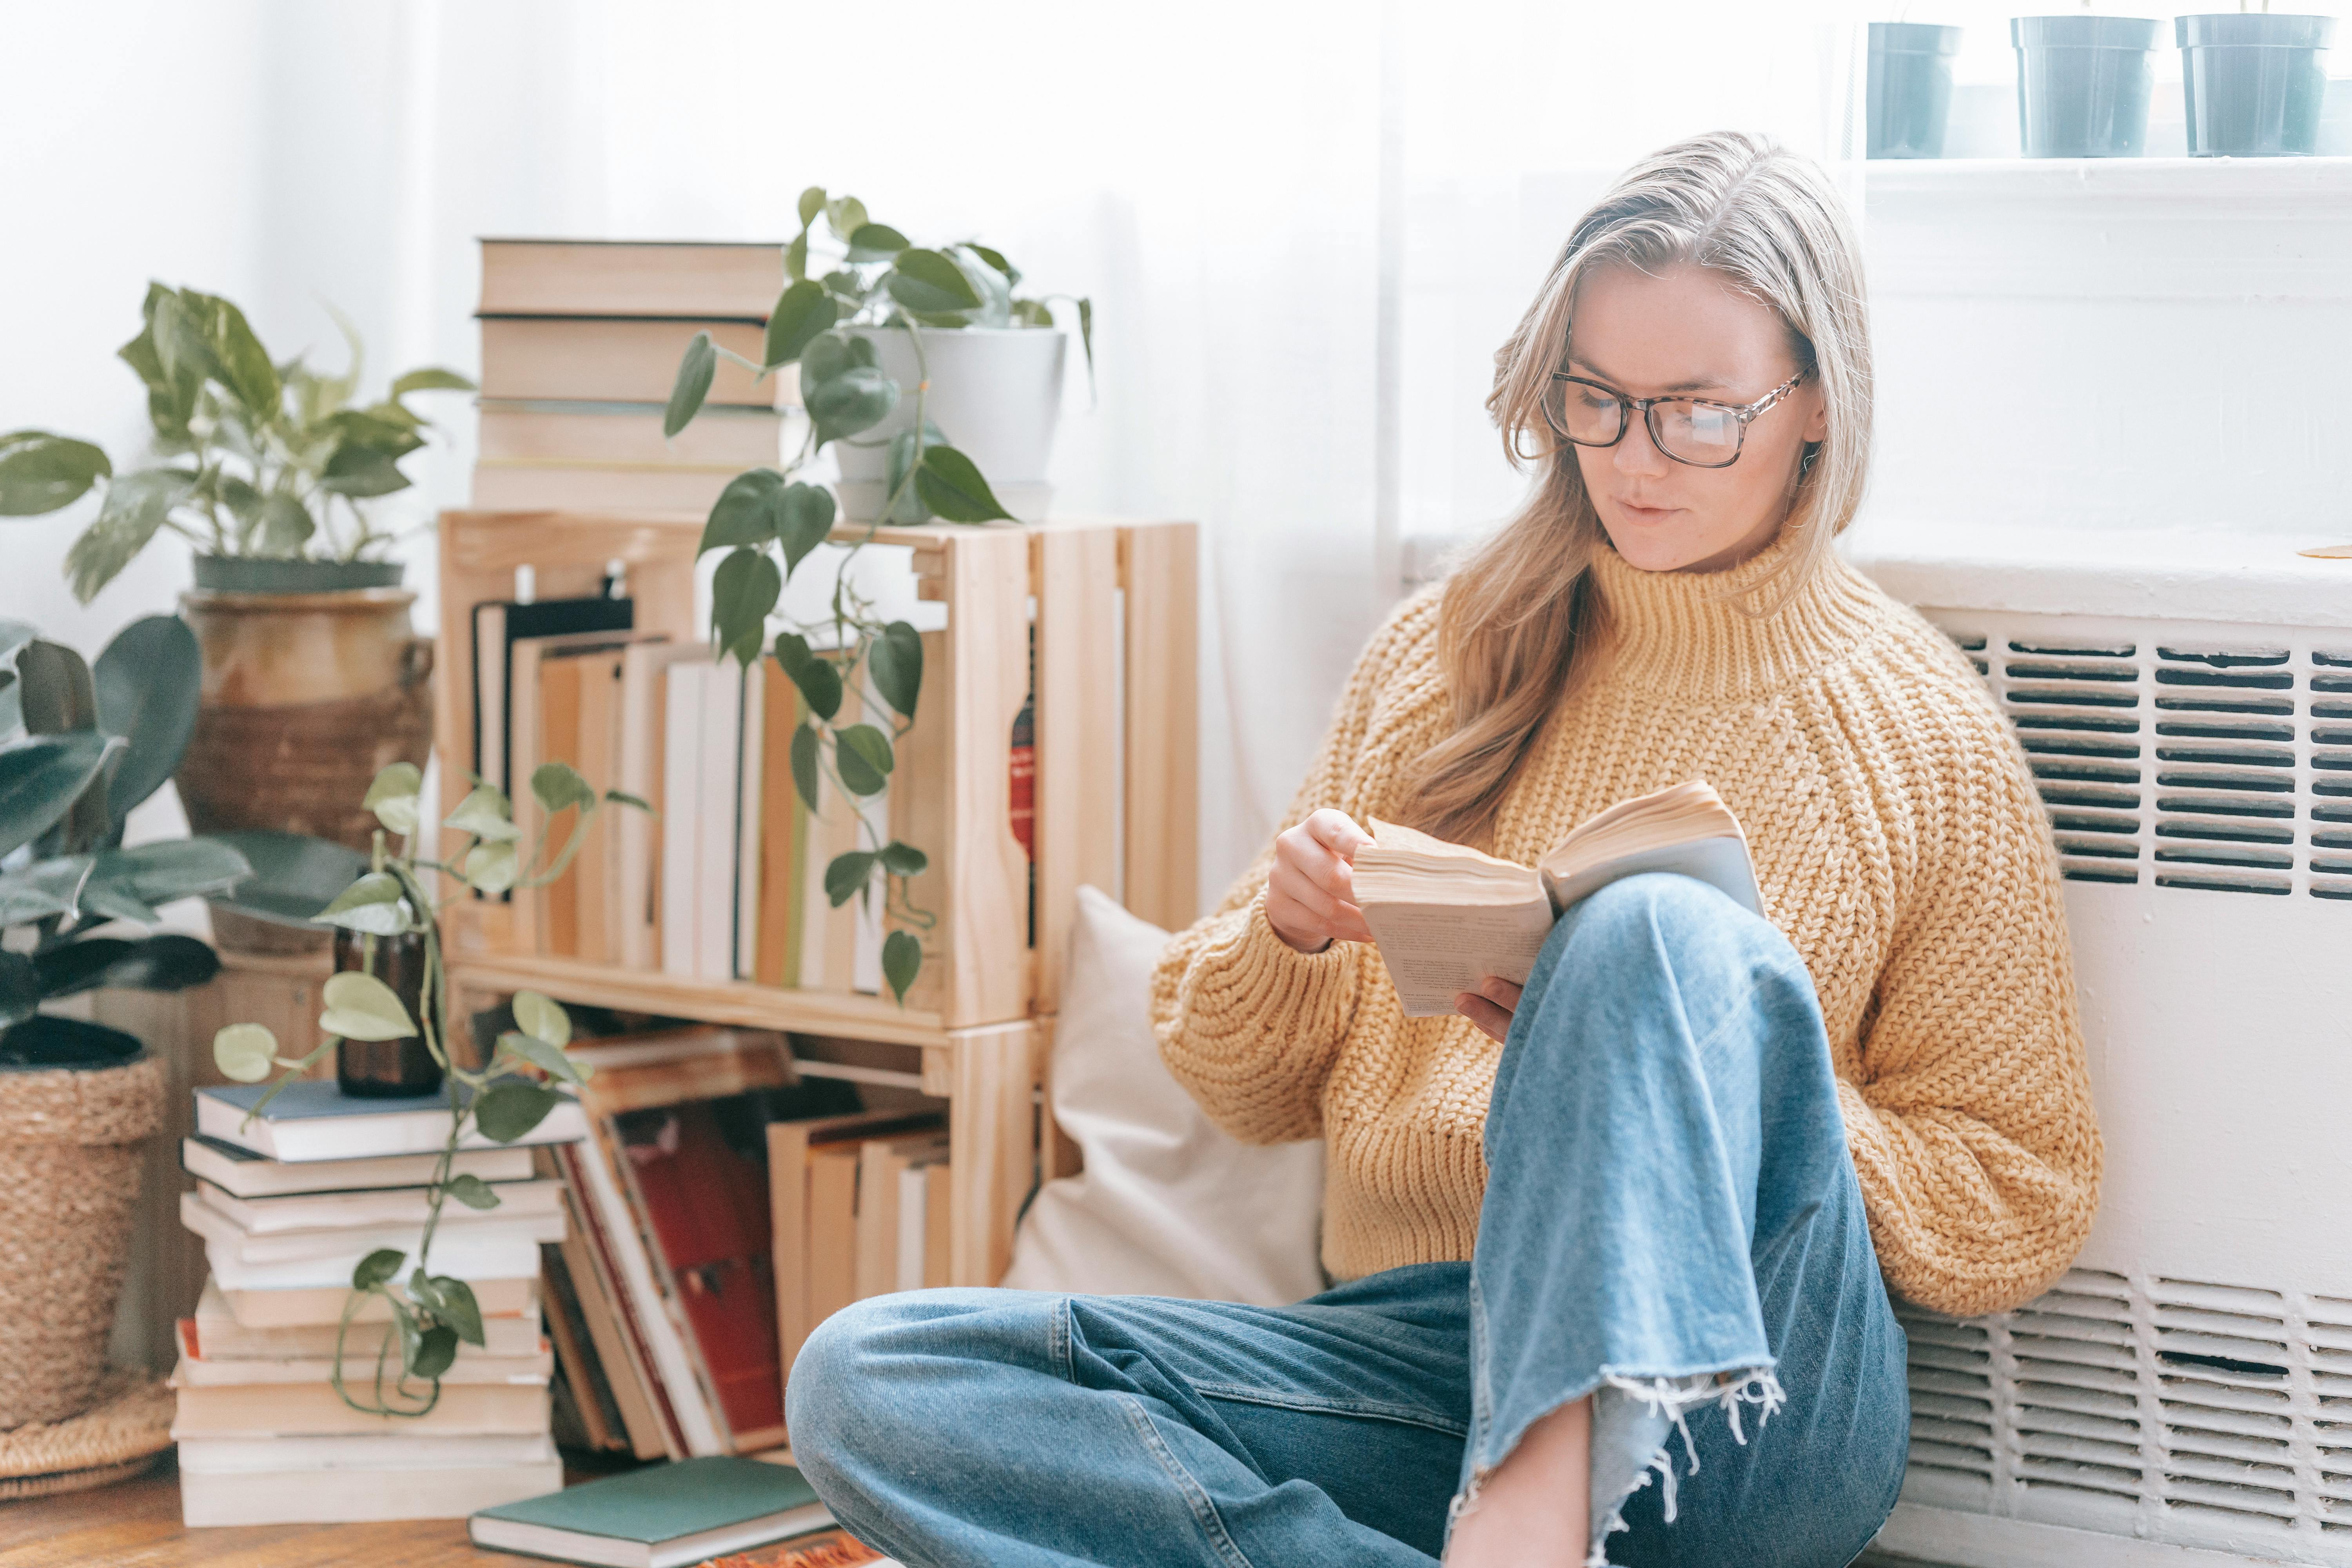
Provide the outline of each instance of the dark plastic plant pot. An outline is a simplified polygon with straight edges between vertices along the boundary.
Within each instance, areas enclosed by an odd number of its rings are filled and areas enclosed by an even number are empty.
[[[1869,158],[1938,158],[1942,156],[1952,88],[1952,58],[1960,47],[1963,30],[1957,26],[1896,22],[1870,24],[1867,68],[1866,154]]]
[[[0,1072],[105,1069],[127,1066],[140,1059],[145,1050],[140,1039],[127,1033],[87,1021],[37,1014],[0,1030]]]
[[[2307,156],[2315,153],[2327,81],[2321,58],[2330,43],[2336,18],[2327,16],[2251,14],[2184,15],[2175,18],[2176,39],[2181,51],[2187,149],[2191,156]]]
[[[2160,23],[2155,19],[2075,15],[2011,18],[2011,32],[2018,60],[2018,95],[2021,154],[2030,158],[2136,157],[2143,153],[2152,85],[2152,53],[2158,42]]]
[[[404,563],[395,561],[320,561],[196,555],[193,563],[194,585],[201,590],[270,594],[310,594],[354,589],[388,588],[400,586]]]

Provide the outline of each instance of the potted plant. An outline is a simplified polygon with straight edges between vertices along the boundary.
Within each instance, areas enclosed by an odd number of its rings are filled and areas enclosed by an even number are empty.
[[[11,1327],[0,1339],[0,1427],[64,1419],[86,1408],[101,1375],[140,1185],[140,1142],[161,1124],[163,1066],[131,1035],[40,1010],[43,1003],[106,985],[172,991],[208,982],[219,967],[211,949],[193,937],[168,933],[116,934],[117,922],[153,925],[166,901],[224,890],[250,873],[234,848],[201,838],[121,847],[124,817],[172,773],[194,722],[196,647],[184,623],[159,616],[132,623],[89,668],[77,654],[12,623],[0,629],[0,921],[10,939],[0,952],[0,1307]]]
[[[1866,87],[1866,156],[1870,158],[1938,158],[1942,157],[1952,89],[1952,58],[1959,48],[1964,30],[1958,26],[1897,21],[1869,24]]]
[[[68,552],[67,572],[76,597],[86,604],[160,532],[176,532],[194,546],[194,585],[182,605],[201,646],[204,675],[198,721],[177,783],[196,832],[265,827],[326,837],[364,849],[372,821],[353,805],[377,770],[394,760],[423,763],[430,739],[430,641],[414,637],[400,563],[383,558],[391,538],[371,521],[366,503],[410,486],[400,467],[432,427],[407,402],[419,392],[470,390],[470,381],[445,369],[411,370],[374,403],[357,402],[362,349],[348,324],[350,363],[340,376],[311,370],[302,356],[274,360],[232,302],[194,290],[150,285],[141,331],[119,353],[144,385],[157,464],[121,473],[97,445],[38,430],[0,435],[0,515],[48,514],[102,487],[100,511]]]
[[[763,655],[769,622],[791,573],[832,532],[838,511],[866,526],[853,552],[885,522],[1013,521],[1005,498],[1020,498],[1034,518],[1050,494],[1044,479],[1058,404],[1065,340],[1051,313],[1056,299],[1073,305],[1091,376],[1091,301],[1072,296],[1015,297],[1023,275],[998,250],[971,241],[929,249],[870,219],[861,201],[812,187],[798,201],[802,230],[785,253],[789,281],[770,316],[761,365],[728,354],[761,377],[796,364],[810,426],[801,449],[779,468],[755,468],[732,480],[711,510],[699,550],[729,552],[713,575],[713,646],[746,665]],[[794,784],[812,811],[820,810],[819,780],[827,777],[854,802],[880,795],[914,715],[922,677],[921,638],[908,622],[886,622],[855,592],[835,592],[824,620],[781,631],[772,651],[811,711],[790,743]],[[901,1002],[922,965],[919,937],[936,916],[910,903],[906,884],[929,864],[923,848],[888,838],[859,812],[861,847],[829,862],[824,882],[835,908],[881,884],[889,930],[882,952],[883,976]],[[687,345],[664,425],[673,437],[698,413],[723,351],[700,332]],[[828,447],[839,457],[838,496],[802,476]],[[880,701],[845,707],[845,694],[870,690]]]
[[[2246,13],[2242,0],[2240,12],[2176,16],[2176,38],[2182,56],[2184,107],[2188,153],[2192,156],[2309,156],[2315,151],[2327,80],[2321,58],[2332,42],[2333,16],[2269,14],[2267,0],[2260,13]]]
[[[2025,157],[2134,157],[2143,153],[2152,81],[2152,52],[2157,46],[2160,23],[2152,19],[2093,15],[2085,8],[2074,14],[2011,18],[2010,30],[2018,58],[2021,150]]]

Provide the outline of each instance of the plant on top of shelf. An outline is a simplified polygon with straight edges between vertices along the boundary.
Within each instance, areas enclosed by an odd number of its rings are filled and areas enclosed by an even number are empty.
[[[713,646],[748,667],[769,647],[768,627],[790,575],[833,531],[838,509],[834,492],[800,476],[827,447],[884,458],[881,496],[863,533],[847,543],[852,557],[885,522],[1013,521],[978,467],[926,413],[933,382],[925,333],[993,328],[1054,329],[1053,301],[1074,305],[1091,374],[1092,302],[1072,296],[1015,297],[1022,273],[997,250],[972,241],[926,248],[869,216],[859,199],[810,187],[798,200],[801,231],[785,252],[789,280],[769,318],[762,363],[754,364],[698,333],[686,347],[664,425],[673,437],[698,414],[722,356],[762,378],[796,363],[809,426],[799,449],[779,468],[756,468],[731,480],[712,509],[698,551],[727,551],[713,577]],[[812,812],[819,810],[819,780],[828,778],[855,802],[881,795],[914,715],[922,680],[922,643],[911,623],[884,620],[851,584],[844,559],[824,619],[777,632],[772,652],[812,715],[795,730],[789,752],[795,786]],[[859,810],[860,847],[829,862],[823,879],[832,905],[869,897],[877,870],[885,878],[884,977],[901,1005],[922,966],[921,931],[935,926],[937,915],[912,903],[907,883],[928,866],[926,851],[877,831]],[[884,367],[883,341],[902,337],[913,363],[912,407],[895,434],[857,440],[898,414],[908,390]],[[844,722],[845,694],[871,689],[887,714],[859,702],[857,722]]]
[[[303,1058],[282,1058],[274,1033],[258,1023],[232,1024],[215,1033],[215,1063],[230,1079],[251,1084],[279,1074],[247,1120],[342,1040],[394,1041],[419,1037],[440,1069],[452,1121],[429,1190],[429,1211],[408,1277],[398,1279],[406,1254],[396,1248],[376,1249],[358,1263],[339,1329],[332,1386],[349,1406],[371,1414],[420,1417],[434,1408],[460,1343],[485,1343],[478,1306],[467,1282],[431,1271],[430,1252],[446,1198],[481,1212],[500,1205],[496,1189],[472,1174],[451,1174],[451,1163],[469,1123],[492,1142],[509,1143],[529,1134],[562,1100],[551,1083],[583,1084],[592,1069],[567,1055],[571,1023],[561,1005],[536,992],[520,992],[511,1000],[517,1028],[499,1037],[488,1064],[478,1071],[459,1065],[440,1032],[447,1016],[446,980],[436,924],[441,910],[466,894],[437,900],[425,879],[451,877],[480,894],[547,887],[565,875],[596,810],[607,804],[646,809],[644,802],[617,791],[597,792],[570,765],[553,761],[536,768],[530,783],[547,819],[526,852],[507,796],[478,784],[443,825],[467,837],[454,862],[419,854],[423,776],[415,765],[398,762],[379,772],[363,801],[379,823],[368,868],[315,914],[316,921],[361,933],[362,969],[338,972],[322,986],[321,1045]],[[372,1295],[384,1299],[396,1328],[401,1363],[389,1370],[380,1353],[370,1404],[352,1394],[342,1380],[343,1346],[354,1315]],[[414,1017],[399,994],[376,973],[378,940],[421,936],[424,952],[422,1003]],[[558,814],[572,807],[577,813],[567,840],[551,859],[547,843]],[[387,852],[387,835],[399,835],[399,853]]]
[[[30,516],[58,511],[102,483],[105,494],[99,515],[68,550],[66,572],[77,599],[87,604],[163,529],[184,536],[199,553],[199,584],[205,584],[206,557],[370,564],[393,536],[375,528],[362,503],[411,485],[399,465],[434,427],[404,402],[413,393],[473,390],[473,382],[446,369],[421,368],[398,376],[377,403],[357,405],[362,345],[339,315],[351,363],[335,377],[310,369],[302,355],[274,362],[236,304],[215,296],[152,282],[143,304],[143,330],[117,352],[145,385],[153,449],[165,462],[124,473],[93,443],[31,428],[0,435],[0,515]],[[381,563],[387,583],[398,581],[396,565]],[[327,580],[322,587],[362,585]]]

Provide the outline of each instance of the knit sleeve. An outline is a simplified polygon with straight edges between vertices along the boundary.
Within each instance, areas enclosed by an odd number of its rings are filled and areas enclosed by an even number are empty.
[[[1891,1289],[1923,1306],[1961,1316],[2010,1309],[2036,1294],[2067,1268],[2086,1237],[2095,1209],[2104,1153],[2091,1100],[2055,849],[2022,754],[1989,703],[1940,718],[1935,785],[1922,792],[1918,858],[1908,907],[1898,921],[1861,1045],[1858,1080],[1839,1084],[1842,1107],[1879,1258]]]
[[[1360,944],[1338,941],[1318,954],[1301,954],[1274,931],[1265,916],[1265,888],[1275,855],[1270,843],[1229,890],[1217,911],[1172,938],[1158,963],[1151,1001],[1155,1030],[1166,1066],[1216,1122],[1244,1142],[1269,1143],[1320,1137],[1323,1085],[1352,1021],[1364,964]],[[1376,712],[1401,664],[1428,650],[1440,596],[1432,589],[1409,601],[1374,635],[1350,676],[1314,763],[1283,823],[1286,829],[1324,806],[1341,809],[1360,821],[1366,814],[1362,762]]]

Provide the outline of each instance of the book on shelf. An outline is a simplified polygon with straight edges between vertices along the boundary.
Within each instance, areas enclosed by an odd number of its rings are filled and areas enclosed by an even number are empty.
[[[730,1457],[705,1457],[604,1478],[535,1499],[485,1510],[469,1520],[468,1534],[475,1546],[614,1568],[681,1568],[724,1553],[808,1533],[833,1524],[833,1517],[800,1473],[789,1465]]]
[[[439,1155],[425,1153],[373,1158],[332,1159],[287,1163],[234,1143],[199,1135],[183,1139],[182,1167],[188,1173],[234,1197],[257,1199],[425,1185],[433,1180]],[[491,1184],[524,1182],[533,1177],[532,1159],[529,1148],[493,1147],[459,1152],[452,1159],[451,1175],[467,1174]]]
[[[628,1451],[640,1459],[685,1458],[687,1451],[676,1414],[654,1368],[650,1348],[634,1317],[620,1270],[594,1217],[585,1180],[574,1174],[568,1151],[548,1151],[548,1169],[564,1176],[568,1226],[559,1251],[590,1343],[593,1373],[599,1374],[621,1423]]]
[[[381,1415],[353,1409],[325,1382],[295,1385],[262,1384],[201,1387],[188,1385],[178,1369],[172,1381],[179,1394],[173,1433],[175,1442],[189,1437],[306,1437],[353,1434],[477,1435],[546,1436],[550,1420],[545,1384],[447,1384],[429,1413],[415,1416]],[[397,1374],[396,1363],[386,1381]]]
[[[665,404],[483,400],[479,406],[478,456],[482,464],[588,469],[712,469],[732,476],[754,466],[779,467],[787,415],[777,409],[720,405],[708,409],[673,437],[664,436]],[[777,373],[790,377],[796,366]]]
[[[898,1106],[771,1123],[766,1129],[779,1350],[786,1373],[800,1349],[819,1321],[856,1299],[856,1193],[859,1163],[866,1141],[907,1133],[936,1133],[940,1119],[932,1111]],[[930,1194],[940,1194],[940,1236],[944,1237],[947,1165],[928,1167],[926,1194],[926,1257],[931,1258],[929,1214]],[[940,1283],[946,1283],[942,1253]]]
[[[478,309],[483,315],[520,313],[556,316],[740,317],[765,320],[786,285],[783,246],[779,242],[599,240],[487,237],[480,239],[481,289]]]
[[[339,1313],[320,1321],[273,1324],[243,1321],[215,1279],[207,1279],[194,1312],[194,1330],[203,1358],[212,1361],[255,1360],[326,1360],[334,1356],[340,1333],[345,1356],[373,1357],[395,1332],[379,1298],[368,1299],[380,1310],[374,1318],[341,1324]],[[459,1358],[477,1353],[506,1357],[535,1354],[542,1342],[541,1311],[527,1291],[519,1310],[482,1310],[483,1347],[461,1346]],[[485,1281],[474,1285],[478,1307],[500,1291],[529,1284],[524,1280]],[[348,1300],[348,1287],[340,1295]]]
[[[256,1331],[298,1328],[332,1327],[341,1321],[351,1293],[348,1276],[330,1285],[302,1287],[258,1286],[251,1288],[236,1287],[215,1275],[209,1288],[215,1289],[238,1324]],[[540,1280],[535,1268],[528,1273],[501,1277],[485,1275],[466,1277],[485,1320],[538,1311]],[[350,1320],[356,1325],[389,1322],[391,1308],[381,1297],[369,1297]]]
[[[424,1184],[327,1193],[247,1198],[230,1193],[210,1182],[199,1179],[194,1195],[207,1207],[218,1212],[248,1236],[373,1225],[423,1225],[431,1212],[431,1194]],[[561,1184],[551,1180],[524,1180],[492,1184],[499,1202],[494,1210],[480,1210],[445,1205],[445,1218],[457,1223],[491,1215],[507,1220],[562,1214]]]
[[[620,789],[646,803],[650,810],[620,812],[614,837],[617,864],[614,878],[623,964],[645,970],[662,968],[662,894],[667,826],[670,670],[676,665],[710,662],[708,643],[648,643],[633,644],[624,650],[620,720]]]
[[[593,1346],[575,1286],[560,1244],[548,1244],[541,1248],[541,1270],[547,1305],[548,1339],[557,1369],[550,1391],[558,1434],[564,1432],[567,1406],[577,1431],[568,1443],[599,1452],[632,1452],[632,1448],[613,1383]]]
[[[765,318],[579,317],[484,313],[480,318],[482,353],[480,396],[497,400],[663,403],[675,384],[681,355],[697,332],[709,332],[715,344],[757,364],[765,359]],[[770,375],[755,381],[753,373],[723,356],[718,361],[706,405],[776,408],[794,406],[799,394],[793,378]]]
[[[860,1143],[856,1200],[854,1281],[858,1300],[923,1285],[923,1169],[947,1163],[949,1142],[944,1130],[893,1137],[866,1140]],[[917,1210],[908,1213],[906,1201],[909,1185],[916,1195]]]
[[[490,787],[508,792],[511,773],[509,719],[512,677],[512,647],[518,640],[569,635],[625,633],[634,626],[635,605],[629,598],[586,596],[521,603],[500,601],[480,603],[471,607],[471,656],[475,684],[472,747],[473,773]]]
[[[189,1469],[184,1462],[178,1479],[184,1522],[192,1527],[376,1522],[415,1520],[463,1519],[482,1510],[548,1492],[562,1485],[562,1464],[556,1457],[523,1463],[350,1468],[320,1467],[301,1462],[315,1440],[299,1445],[277,1444],[286,1463],[273,1468],[216,1471]]]
[[[477,510],[610,510],[708,513],[731,481],[750,465],[674,465],[660,467],[619,464],[572,465],[485,461],[477,464],[471,481],[470,505]]]
[[[178,1320],[180,1387],[196,1388],[330,1383],[337,1366],[331,1345],[326,1355],[316,1357],[234,1358],[206,1356],[197,1319]],[[456,1359],[441,1377],[445,1386],[477,1384],[545,1386],[554,1367],[550,1351],[538,1347],[520,1354],[494,1354],[463,1344]],[[372,1386],[378,1363],[376,1354],[383,1335],[352,1335],[340,1366],[347,1387]],[[398,1351],[391,1352],[396,1365]]]
[[[1744,835],[1735,816],[1706,782],[1692,781],[1619,803],[1575,827],[1532,868],[1377,818],[1367,826],[1375,842],[1358,850],[1353,861],[1353,891],[1409,1017],[1442,1016],[1454,1012],[1454,997],[1491,975],[1524,984],[1559,914],[1612,880],[1648,871],[1678,872],[1715,885],[1753,913],[1761,908]]]
[[[448,1142],[451,1111],[444,1094],[372,1100],[342,1096],[334,1081],[299,1079],[285,1086],[257,1113],[255,1109],[272,1089],[265,1083],[210,1086],[195,1090],[196,1131],[203,1136],[280,1161],[296,1163],[436,1153]],[[460,1139],[461,1151],[572,1142],[586,1136],[586,1123],[577,1100],[567,1093],[532,1131],[508,1146],[496,1144],[470,1124]]]

